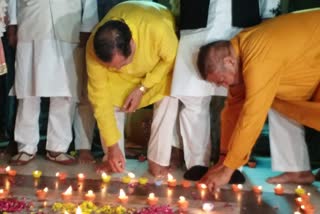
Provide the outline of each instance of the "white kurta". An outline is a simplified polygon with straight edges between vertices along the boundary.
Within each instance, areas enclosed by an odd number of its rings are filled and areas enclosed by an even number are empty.
[[[80,32],[90,32],[93,27],[97,22],[97,5],[96,0],[18,0],[9,0],[9,9],[10,25],[18,25],[18,40],[16,56],[16,71],[14,89],[18,99],[34,96],[43,97],[53,97],[53,96],[78,98],[78,82],[77,65],[81,64],[76,61],[81,60],[78,45]]]
[[[222,87],[217,87],[213,84],[205,81],[201,79],[197,72],[196,59],[197,59],[198,51],[201,46],[216,40],[228,40],[240,32],[241,28],[233,27],[232,24],[232,0],[210,0],[208,16],[207,27],[205,28],[193,30],[182,30],[179,44],[171,89],[171,96],[209,96],[216,95],[227,96],[227,90]],[[277,8],[279,0],[259,0],[260,6],[260,13],[263,18],[270,18],[274,16],[271,12],[272,9]]]

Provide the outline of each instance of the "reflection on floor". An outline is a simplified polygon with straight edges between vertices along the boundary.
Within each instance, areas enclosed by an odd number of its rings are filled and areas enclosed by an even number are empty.
[[[128,196],[128,202],[124,206],[128,208],[133,208],[140,209],[147,206],[146,201],[149,193],[153,192],[159,198],[158,205],[169,205],[173,209],[175,213],[180,213],[177,202],[180,196],[184,196],[189,203],[188,213],[205,213],[202,208],[204,202],[209,202],[214,204],[214,209],[210,212],[206,213],[225,213],[229,214],[236,213],[258,213],[262,214],[277,213],[294,213],[298,208],[295,202],[296,195],[294,193],[297,185],[284,185],[284,194],[280,196],[274,194],[274,186],[266,183],[264,179],[277,174],[270,170],[270,160],[267,158],[257,158],[257,168],[250,168],[244,167],[243,170],[247,178],[247,182],[243,185],[243,189],[240,193],[236,193],[231,190],[230,185],[227,185],[214,194],[210,194],[205,191],[199,190],[194,183],[191,187],[184,188],[180,185],[183,180],[183,170],[177,170],[171,173],[177,179],[177,186],[173,188],[167,188],[166,182],[159,186],[154,185],[154,178],[147,172],[147,162],[140,162],[136,160],[128,160],[126,170],[135,174],[137,183],[140,177],[144,177],[148,178],[148,185],[129,185],[122,183],[122,177],[127,174],[114,174],[110,183],[104,184],[101,180],[100,175],[96,173],[94,165],[87,165],[65,166],[56,164],[48,161],[40,156],[26,166],[12,167],[18,174],[14,177],[9,177],[3,171],[7,164],[5,156],[1,158],[0,163],[2,170],[0,177],[0,189],[8,189],[11,196],[20,198],[24,197],[28,201],[32,201],[36,212],[40,209],[45,213],[55,213],[51,208],[55,202],[62,202],[61,194],[71,185],[73,190],[73,195],[71,202],[78,204],[82,202],[85,194],[88,190],[92,190],[96,195],[95,204],[102,205],[106,204],[119,205],[118,199],[119,191],[122,188]],[[316,182],[311,186],[302,186],[306,191],[311,193],[311,202],[315,208],[315,213],[320,213],[320,195],[319,190],[320,184]],[[46,202],[39,202],[35,195],[35,191],[48,186],[49,190]],[[252,192],[252,185],[261,185],[263,188],[263,195],[258,195]],[[55,177],[56,172],[64,172],[68,175],[66,180],[60,180]],[[42,171],[42,175],[39,180],[32,177],[32,171],[37,170]],[[84,173],[85,179],[82,183],[77,180],[77,173]],[[152,213],[164,213],[163,211]]]

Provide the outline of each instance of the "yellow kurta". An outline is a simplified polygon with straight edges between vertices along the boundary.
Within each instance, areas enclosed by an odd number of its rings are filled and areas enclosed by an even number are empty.
[[[122,106],[126,98],[134,88],[141,84],[149,89],[142,99],[139,108],[152,104],[162,99],[164,96],[169,94],[172,71],[178,43],[175,32],[174,19],[171,13],[164,7],[158,4],[150,2],[137,2],[131,1],[122,3],[113,8],[96,27],[88,41],[86,59],[87,57],[88,83],[88,88],[89,98],[93,106],[95,117],[97,121],[100,134],[107,146],[117,143],[121,136],[116,123],[114,112],[114,108]],[[96,57],[93,47],[93,40],[96,30],[107,21],[112,19],[123,19],[131,30],[133,39],[136,45],[135,55],[132,62],[117,71],[107,67]]]
[[[241,60],[244,83],[235,87],[230,89],[225,108],[222,115],[221,151],[228,151],[224,164],[229,167],[235,169],[246,163],[250,155],[251,150],[259,135],[266,119],[268,110],[272,107],[276,110],[301,123],[316,129],[320,131],[320,90],[316,93],[320,80],[320,11],[318,11],[295,14],[288,14],[265,22],[258,26],[246,29],[237,36],[231,40],[233,46]]]

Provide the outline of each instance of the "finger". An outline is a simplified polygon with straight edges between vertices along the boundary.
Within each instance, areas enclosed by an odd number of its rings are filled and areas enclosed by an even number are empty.
[[[110,161],[110,167],[113,172],[119,172],[117,165],[114,161]]]
[[[126,112],[132,112],[130,111],[132,104],[132,100],[130,100],[130,101],[127,105],[125,111]]]
[[[133,100],[130,104],[129,109],[128,107],[128,112],[134,112],[136,108],[136,105]]]
[[[129,106],[132,99],[130,98],[132,97],[128,97],[125,101],[125,102],[122,107],[125,111],[127,110]]]

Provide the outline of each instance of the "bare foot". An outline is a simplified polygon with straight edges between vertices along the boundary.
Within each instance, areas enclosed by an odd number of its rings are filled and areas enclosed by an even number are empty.
[[[179,149],[175,147],[172,147],[170,163],[170,169],[173,170],[174,170],[181,167],[183,163],[184,159],[183,154],[183,150]]]
[[[267,179],[267,182],[273,184],[283,184],[287,183],[302,184],[310,184],[315,180],[315,176],[310,172],[312,171],[304,171],[300,172],[287,172],[283,173],[280,175],[273,177]]]
[[[148,160],[149,170],[149,171],[152,175],[156,177],[159,176],[167,176],[169,169],[169,167],[163,166],[160,165],[150,160]]]
[[[82,164],[96,163],[95,162],[95,160],[92,155],[90,150],[80,149],[82,150],[79,150],[78,162]]]

